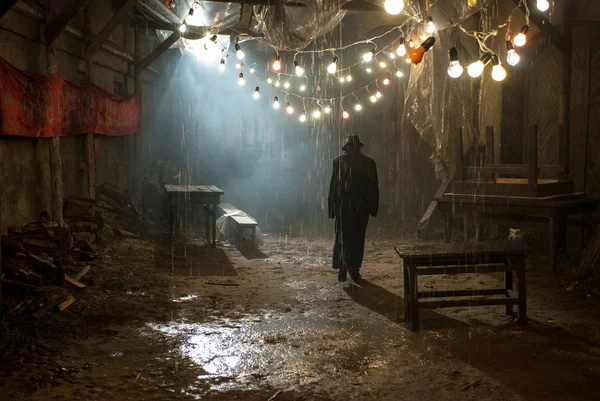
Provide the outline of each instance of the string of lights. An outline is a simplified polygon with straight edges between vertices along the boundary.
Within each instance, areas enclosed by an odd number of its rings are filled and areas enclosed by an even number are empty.
[[[282,72],[283,62],[280,55],[284,50],[269,44],[276,52],[275,58],[268,66],[263,77],[256,72],[253,64],[248,71],[255,76],[259,82],[265,81],[283,95],[287,114],[294,114],[295,110],[287,98],[292,97],[299,99],[302,103],[301,123],[307,120],[306,108],[307,102],[315,102],[316,106],[312,114],[314,119],[320,118],[323,113],[328,115],[338,102],[344,119],[350,118],[350,113],[344,106],[344,101],[351,96],[355,98],[354,110],[358,112],[363,109],[359,96],[366,91],[370,102],[375,103],[383,96],[379,84],[386,86],[390,84],[393,74],[401,79],[404,74],[396,64],[398,58],[404,58],[408,64],[420,64],[425,54],[435,45],[435,24],[429,13],[429,1],[426,1],[425,18],[419,13],[409,14],[407,20],[379,35],[342,46],[315,50],[301,50],[293,52],[293,73]],[[520,57],[515,49],[524,46],[527,42],[530,11],[526,0],[520,0],[505,22],[488,31],[469,31],[459,23],[450,24],[468,36],[476,39],[481,54],[479,59],[469,65],[467,71],[469,76],[477,78],[482,75],[487,64],[492,63],[491,77],[496,81],[502,81],[508,76],[497,54],[485,43],[491,38],[497,36],[500,30],[506,28],[505,42],[507,53],[506,62],[513,67],[519,63]],[[300,62],[298,56],[304,54],[332,53],[332,60],[325,69],[329,75],[337,77],[340,84],[353,81],[352,72],[358,65],[366,73],[373,73],[374,60],[383,71],[365,85],[343,92],[339,96],[327,97],[308,96],[290,90],[292,78],[299,80],[299,91],[306,91],[310,77],[323,77],[324,73],[306,74],[306,69]],[[339,68],[341,52],[350,48],[362,44],[372,44],[373,48],[364,53],[361,60],[349,65]],[[453,80],[462,76],[464,69],[460,64],[457,48],[449,49],[449,60],[448,74]],[[526,23],[511,40],[510,35],[510,27],[513,14],[522,7],[525,11]],[[246,81],[243,73],[245,54],[236,39],[235,44],[235,54],[239,61],[236,66],[240,71],[238,75],[238,84],[245,87]],[[404,0],[385,0],[384,9],[394,16],[404,10]],[[389,43],[379,48],[375,42],[397,31],[400,33]],[[550,5],[547,0],[537,0],[537,9],[542,12],[548,10]],[[422,31],[420,46],[415,46],[411,37],[417,31]],[[386,52],[396,73],[388,67],[388,63],[377,58]],[[257,85],[252,95],[254,99],[260,99],[260,85]],[[275,109],[280,108],[279,96],[274,96],[273,105]],[[477,0],[465,0],[470,8],[477,6]],[[225,72],[226,56],[220,62],[219,69]],[[407,34],[404,28],[409,23],[413,25]],[[209,40],[216,43],[216,34]],[[376,91],[371,91],[371,86],[375,86]],[[277,81],[273,81],[273,75],[277,76]],[[194,15],[191,7],[189,16]],[[317,93],[322,90],[316,85]],[[280,80],[284,77],[283,86]]]

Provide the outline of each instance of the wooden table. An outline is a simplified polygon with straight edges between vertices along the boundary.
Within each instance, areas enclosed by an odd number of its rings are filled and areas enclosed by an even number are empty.
[[[175,220],[175,208],[177,200],[194,205],[203,205],[206,217],[205,222],[205,234],[207,241],[211,242],[214,248],[216,245],[216,207],[220,202],[220,197],[225,193],[216,186],[194,186],[172,185],[165,185],[165,189],[170,202],[170,208],[171,232],[174,236],[176,227]],[[211,225],[212,227],[212,241],[210,237]]]
[[[411,331],[420,331],[419,309],[464,306],[505,305],[507,315],[513,315],[513,306],[517,304],[519,309],[518,318],[519,323],[526,323],[526,282],[525,275],[526,245],[517,241],[493,241],[477,243],[436,243],[401,245],[394,248],[403,261],[404,283],[404,305],[405,323]],[[505,272],[505,288],[497,289],[418,291],[418,276],[469,273],[489,273],[492,272]],[[488,298],[452,299],[423,301],[419,299],[431,298],[473,297],[475,296],[484,296]],[[516,272],[518,292],[513,291],[513,272]],[[505,297],[498,298],[499,294]]]
[[[596,211],[599,200],[586,198],[584,195],[567,199],[559,197],[533,198],[490,196],[477,196],[454,194],[445,194],[433,199],[438,202],[438,209],[443,213],[445,221],[444,230],[445,239],[449,241],[452,235],[452,222],[458,215],[464,218],[471,217],[476,224],[476,240],[480,240],[481,234],[481,224],[487,218],[491,220],[521,223],[525,221],[548,223],[549,227],[548,233],[549,257],[552,272],[556,273],[556,252],[558,248],[566,246],[566,230],[569,214],[582,214],[581,224],[583,229],[582,237],[585,244],[590,237],[592,224],[591,213]]]

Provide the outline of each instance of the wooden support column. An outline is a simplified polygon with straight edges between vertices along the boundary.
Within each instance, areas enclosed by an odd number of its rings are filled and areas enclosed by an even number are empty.
[[[56,222],[63,223],[63,202],[62,169],[62,165],[60,149],[60,137],[53,137],[49,140],[50,156],[51,193],[51,219]],[[48,74],[53,74],[57,73],[57,64],[56,55],[53,48],[50,46],[46,46],[46,69]],[[46,139],[39,139],[44,141]]]
[[[537,134],[537,125],[533,125],[529,127],[528,140],[528,169],[529,171],[528,176],[528,180],[529,188],[531,192],[531,196],[537,196],[538,176],[538,157]]]
[[[84,146],[84,152],[86,160],[88,188],[88,198],[95,198],[95,158],[94,133],[87,133],[85,137]],[[91,26],[91,17],[89,8],[84,8],[84,45],[87,47],[91,41],[92,37]],[[90,84],[92,82],[93,66],[90,59],[85,59],[85,68],[86,78]]]
[[[130,13],[137,4],[137,0],[126,0],[103,28],[99,34],[94,38],[86,48],[84,53],[86,59],[91,59],[94,55],[101,47],[104,42],[122,21],[125,16]]]
[[[454,176],[457,181],[463,181],[465,178],[464,171],[463,148],[463,131],[462,127],[456,129],[455,147],[455,174]]]
[[[77,4],[69,8],[63,12],[46,25],[45,31],[46,45],[51,46],[61,33],[66,27],[73,19],[91,0],[79,0]]]
[[[139,110],[140,114],[140,125],[139,132],[135,133],[134,146],[134,156],[135,174],[133,182],[134,193],[141,197],[142,186],[141,184],[142,170],[143,151],[142,134],[143,130],[142,111],[143,106],[142,91],[142,78],[141,71],[138,70],[138,66],[141,60],[141,28],[137,25],[135,26],[134,47],[134,95],[139,96],[140,102]]]
[[[161,43],[147,56],[143,60],[135,61],[135,72],[136,82],[142,71],[148,67],[154,61],[174,44],[181,36],[180,31],[175,31],[166,39]],[[140,28],[136,26],[136,33]],[[137,42],[137,34],[136,36],[136,44]]]

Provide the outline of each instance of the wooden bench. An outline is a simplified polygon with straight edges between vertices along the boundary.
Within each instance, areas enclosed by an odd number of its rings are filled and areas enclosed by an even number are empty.
[[[405,245],[395,247],[397,253],[403,259],[404,283],[404,307],[405,323],[411,331],[420,331],[419,309],[424,308],[435,308],[465,306],[506,305],[506,315],[513,315],[513,305],[519,305],[518,321],[522,324],[526,322],[526,294],[525,261],[527,253],[526,247],[523,243],[515,241],[499,241],[495,242],[467,243],[436,243]],[[471,273],[491,273],[494,272],[503,272],[505,276],[505,288],[495,289],[424,291],[418,291],[418,276]],[[513,272],[516,272],[518,292],[513,290]],[[447,298],[443,300],[423,300],[427,298]]]
[[[245,230],[251,230],[251,244],[254,246],[256,243],[256,228],[258,224],[254,219],[248,216],[235,215],[243,211],[228,203],[222,203],[217,206],[217,211],[220,216],[225,216],[230,217],[233,224],[237,233],[239,237],[242,241],[244,237],[243,235]]]

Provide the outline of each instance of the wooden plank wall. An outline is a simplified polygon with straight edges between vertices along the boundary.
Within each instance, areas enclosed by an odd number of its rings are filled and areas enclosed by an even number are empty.
[[[559,99],[561,91],[561,73],[562,69],[560,52],[553,46],[546,46],[538,55],[529,69],[527,84],[528,93],[526,109],[526,126],[538,125],[538,160],[539,164],[551,165],[558,164],[559,159],[558,144],[559,123],[558,119],[559,111]]]
[[[589,43],[590,47],[588,90],[587,94],[588,100],[588,111],[587,128],[588,147],[586,179],[587,190],[592,197],[600,198],[600,33],[596,30],[596,36],[592,37]]]

